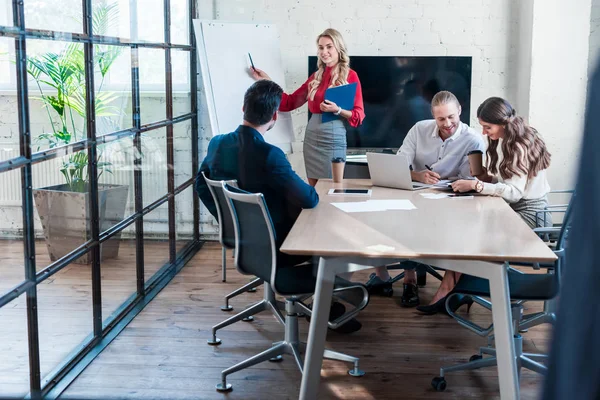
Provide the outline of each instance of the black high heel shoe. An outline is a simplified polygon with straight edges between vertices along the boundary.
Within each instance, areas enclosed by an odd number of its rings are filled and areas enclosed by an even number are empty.
[[[430,305],[422,306],[417,306],[416,309],[422,313],[426,315],[433,315],[438,313],[442,313],[448,315],[445,304],[448,297],[448,295],[439,300],[435,303]],[[472,305],[474,301],[471,296],[459,295],[457,296],[452,296],[449,306],[453,313],[454,312],[463,305],[467,304],[467,313],[469,312]]]

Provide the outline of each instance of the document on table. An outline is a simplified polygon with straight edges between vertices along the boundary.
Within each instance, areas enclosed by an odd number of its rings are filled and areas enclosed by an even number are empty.
[[[370,200],[363,202],[343,202],[329,203],[346,213],[365,212],[376,212],[392,210],[412,210],[417,208],[410,200],[404,199],[388,199],[386,200]]]

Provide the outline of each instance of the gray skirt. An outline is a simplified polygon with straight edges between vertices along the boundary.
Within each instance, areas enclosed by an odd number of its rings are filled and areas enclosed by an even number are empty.
[[[551,213],[541,213],[537,211],[547,209],[548,203],[547,196],[536,199],[522,199],[515,203],[510,203],[511,208],[521,216],[521,217],[531,228],[552,226],[552,218]]]
[[[305,166],[308,178],[319,179],[332,178],[332,170],[331,166],[332,160],[337,159],[344,162],[346,158],[346,130],[341,120],[336,120],[324,123],[321,122],[322,114],[312,114],[306,130],[303,147]]]

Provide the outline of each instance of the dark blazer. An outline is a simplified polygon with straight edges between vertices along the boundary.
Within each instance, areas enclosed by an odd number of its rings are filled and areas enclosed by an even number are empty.
[[[209,144],[207,154],[199,170],[205,173],[208,178],[215,180],[223,180],[236,179],[240,188],[249,192],[260,193],[264,195],[276,232],[276,241],[278,249],[283,242],[303,208],[313,208],[318,204],[319,198],[314,188],[303,181],[293,170],[284,153],[278,148],[266,142],[261,134],[251,127],[240,125],[234,132],[213,137]],[[201,200],[213,216],[217,217],[214,201],[200,172],[196,179],[195,188]]]
[[[598,127],[600,120],[600,68],[598,68],[590,81],[587,110],[575,197],[573,205],[573,221],[566,249],[566,262],[564,268],[557,317],[543,399],[548,400],[579,399],[583,400],[600,399],[600,350],[597,343],[600,336],[600,253],[598,246],[600,235],[600,214],[597,209],[600,204],[600,158],[597,153],[600,148],[600,134]]]

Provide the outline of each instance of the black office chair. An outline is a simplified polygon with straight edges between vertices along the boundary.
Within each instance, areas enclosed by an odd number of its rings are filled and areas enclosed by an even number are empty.
[[[221,382],[216,387],[218,391],[229,391],[233,387],[225,381],[228,375],[267,360],[280,361],[283,354],[292,354],[300,371],[303,371],[302,347],[306,344],[299,341],[298,315],[310,309],[301,302],[315,292],[316,280],[313,274],[313,265],[308,263],[296,266],[278,265],[275,232],[266,203],[262,194],[251,194],[223,183],[223,191],[234,216],[234,225],[236,241],[235,252],[235,263],[239,272],[245,274],[253,274],[264,280],[265,286],[270,285],[275,293],[285,297],[285,332],[283,341],[275,342],[271,348],[258,354],[223,371]],[[369,296],[364,285],[352,283],[336,277],[334,292],[339,298],[352,292],[361,293],[363,300],[356,308],[340,317],[334,322],[340,325],[352,318],[368,304]],[[348,374],[355,376],[365,375],[358,367],[359,359],[345,354],[325,349],[323,357],[353,363],[353,367]],[[208,344],[221,344],[213,330],[213,337]],[[349,297],[357,297],[351,293]]]
[[[222,281],[226,283],[226,255],[227,249],[233,249],[235,246],[235,236],[233,223],[230,211],[222,191],[222,185],[221,181],[213,180],[207,178],[203,171],[201,173],[206,183],[213,198],[217,212],[219,227],[219,241],[222,247]],[[263,283],[261,279],[257,278],[245,285],[225,296],[225,305],[221,307],[221,311],[232,311],[233,307],[229,303],[230,299],[240,294],[247,292],[255,292],[257,287]],[[233,180],[225,181],[232,186],[237,187],[237,181]],[[253,319],[250,315],[245,321],[250,321]]]
[[[508,274],[510,297],[515,301],[512,305],[512,314],[514,334],[514,344],[519,374],[522,367],[540,373],[544,373],[548,367],[539,362],[548,359],[548,354],[523,353],[522,338],[519,332],[523,315],[523,301],[547,301],[553,299],[558,295],[563,271],[568,235],[572,219],[572,200],[567,209],[554,251],[558,258],[554,264],[540,267],[549,269],[547,274],[533,274],[523,273],[509,269]],[[491,303],[480,297],[490,297],[489,280],[463,274],[453,291],[446,301],[446,311],[461,325],[481,336],[489,336],[493,329],[493,323],[487,327],[482,327],[454,313],[449,306],[453,296],[468,295],[473,296],[474,301],[486,308],[491,309]],[[440,368],[440,376],[433,378],[432,385],[437,391],[444,391],[447,385],[445,374],[449,372],[477,369],[497,365],[496,352],[488,340],[488,347],[480,348],[479,354],[473,355],[467,363]],[[482,357],[487,354],[491,357]]]

